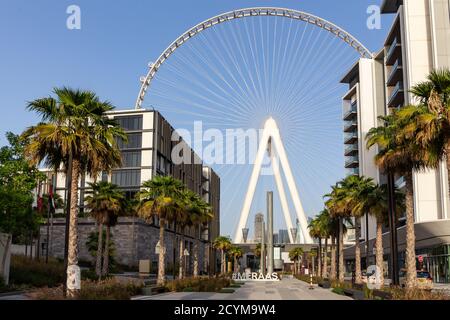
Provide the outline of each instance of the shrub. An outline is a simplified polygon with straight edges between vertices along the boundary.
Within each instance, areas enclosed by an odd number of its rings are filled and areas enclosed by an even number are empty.
[[[227,287],[231,285],[231,280],[227,278],[220,277],[216,278],[207,278],[203,277],[201,278],[189,278],[178,280],[171,281],[167,283],[165,287],[168,291],[177,292],[182,292],[186,289],[192,290],[189,292],[219,292],[222,288]]]
[[[86,242],[86,246],[89,252],[95,261],[96,260],[98,244],[98,232],[91,232]],[[110,234],[109,249],[109,269],[115,272],[117,264],[115,260],[115,246],[113,236],[114,235]],[[106,240],[106,230],[103,230],[102,235],[103,243],[102,252],[102,256],[105,249]],[[103,256],[102,259],[103,261]]]
[[[96,270],[88,269],[83,269],[85,270],[81,270],[81,276],[82,280],[98,280],[98,277],[95,271]]]
[[[131,281],[127,282],[119,281],[115,279],[105,279],[107,280],[97,281],[86,280],[82,281],[80,293],[76,299],[79,300],[130,300],[131,297],[139,294],[142,288],[142,284],[136,283]],[[63,290],[62,286],[54,288],[41,288],[29,294],[32,299],[41,300],[64,300]]]
[[[427,290],[419,289],[413,289],[407,290],[400,288],[393,288],[389,290],[391,292],[393,300],[450,300],[450,296],[442,292],[435,292]]]
[[[24,256],[11,256],[10,281],[11,285],[25,285],[31,287],[41,287],[45,286],[49,287],[53,287],[57,286],[63,282],[65,270],[64,269],[64,264],[55,259],[49,258],[48,264],[43,261],[32,260]]]
[[[309,284],[310,282],[310,275],[294,275],[296,279],[306,282]],[[314,277],[313,275],[313,284],[317,284],[323,280],[321,277]]]
[[[344,289],[339,287],[335,287],[337,288],[333,288],[332,291],[333,292],[340,295],[344,295]]]
[[[234,289],[230,288],[223,288],[218,292],[221,293],[234,293],[235,291]]]

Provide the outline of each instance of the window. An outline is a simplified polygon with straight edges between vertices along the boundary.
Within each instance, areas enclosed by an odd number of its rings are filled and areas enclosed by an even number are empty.
[[[129,167],[140,167],[141,165],[141,152],[139,151],[125,151],[123,152],[122,153],[122,167],[126,168]]]
[[[139,170],[117,170],[112,173],[112,183],[122,187],[139,186],[140,186],[140,179],[141,171]]]
[[[137,149],[142,148],[142,134],[140,133],[135,133],[131,134],[127,134],[128,140],[126,143],[125,141],[121,139],[117,139],[117,144],[119,149]]]
[[[142,116],[126,116],[122,117],[116,117],[115,119],[120,126],[126,131],[131,131],[142,130]]]

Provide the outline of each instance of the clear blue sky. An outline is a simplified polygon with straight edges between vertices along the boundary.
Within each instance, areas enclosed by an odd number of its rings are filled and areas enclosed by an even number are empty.
[[[292,8],[312,13],[331,21],[350,32],[372,51],[380,50],[392,17],[382,17],[382,30],[369,30],[366,26],[367,15],[366,10],[369,5],[379,5],[382,0],[295,0],[265,1],[235,0],[231,1],[213,0],[116,1],[96,0],[42,0],[36,1],[14,0],[0,0],[0,110],[0,145],[5,144],[4,135],[6,131],[19,132],[37,121],[36,116],[24,110],[27,101],[50,94],[52,88],[63,85],[95,90],[101,98],[108,99],[120,109],[133,107],[139,88],[139,77],[147,71],[147,62],[155,60],[164,48],[185,30],[199,22],[223,12],[239,8],[257,6],[274,6]],[[231,234],[240,208],[245,187],[241,187],[236,197],[230,198],[223,195],[223,216],[232,219],[233,223],[222,222],[225,233]],[[81,7],[82,30],[68,30],[66,26],[66,8],[73,3]],[[334,170],[332,176],[326,179],[318,174],[299,178],[304,185],[318,182],[313,180],[324,180],[323,184],[318,184],[319,192],[324,193],[327,186],[335,179],[343,175],[343,170]],[[342,123],[335,124],[333,130],[327,133],[337,137],[334,144],[340,154],[342,149]],[[320,209],[319,197],[310,203],[306,200],[305,206],[310,216]],[[167,115],[176,127],[183,124],[183,116]],[[338,79],[345,69],[333,70],[331,77]],[[312,171],[323,171],[320,167],[313,169],[315,159],[309,159]],[[319,137],[313,144],[320,145],[328,139]],[[334,162],[342,168],[343,156]],[[226,180],[230,170],[225,170],[221,179]],[[156,107],[162,100],[149,100]],[[345,90],[345,86],[335,94],[335,99]],[[340,114],[340,106],[336,99],[336,113]],[[210,40],[214,41],[214,35],[206,34]],[[252,210],[263,210],[263,205]],[[161,76],[170,77],[170,71]],[[161,92],[168,89],[160,85]],[[260,193],[259,203],[264,203]],[[193,41],[193,46],[201,44]],[[225,182],[224,190],[228,190]],[[317,154],[311,155],[317,159]]]

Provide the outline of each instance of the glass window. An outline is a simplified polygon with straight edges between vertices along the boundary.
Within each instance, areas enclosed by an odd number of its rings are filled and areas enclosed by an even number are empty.
[[[112,183],[123,187],[140,186],[140,179],[141,171],[139,170],[117,170],[112,173]]]
[[[126,152],[122,152],[122,167],[140,167],[141,165],[141,152],[139,151],[128,151]]]
[[[117,138],[117,144],[119,149],[127,149],[142,148],[142,134],[140,133],[135,133],[131,134],[127,134],[128,140],[127,142],[123,142],[125,141],[119,138],[118,140]]]
[[[122,117],[116,117],[115,119],[120,126],[125,130],[127,131],[142,130],[142,116],[126,116]]]

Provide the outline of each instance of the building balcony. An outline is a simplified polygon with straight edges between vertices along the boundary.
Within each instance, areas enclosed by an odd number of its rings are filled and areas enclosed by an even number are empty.
[[[386,57],[386,65],[388,66],[392,65],[400,58],[401,58],[402,53],[401,50],[401,43],[397,40],[399,39],[395,38],[387,50]]]
[[[390,96],[389,95],[388,106],[390,108],[396,108],[404,104],[404,89],[403,82],[399,81],[392,90]]]
[[[358,154],[359,150],[358,149],[358,145],[356,144],[352,144],[354,145],[348,145],[345,149],[344,155],[347,156],[354,156]]]
[[[403,68],[400,61],[401,60],[397,60],[391,68],[390,74],[389,74],[387,82],[387,86],[393,86],[397,83],[403,79]]]
[[[354,157],[347,157],[345,163],[345,168],[358,168],[359,166],[359,158],[356,156],[352,156]]]
[[[345,134],[344,137],[344,144],[356,144],[354,143],[358,141],[358,135],[355,131],[354,133]]]
[[[350,109],[343,115],[343,119],[347,121],[355,118],[357,114],[357,102],[355,101],[350,105]]]
[[[344,124],[344,132],[354,132],[357,128],[357,122],[355,121],[349,121]]]
[[[355,167],[357,168],[347,168],[347,175],[352,176],[352,175],[357,176],[359,176],[359,167]]]

